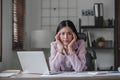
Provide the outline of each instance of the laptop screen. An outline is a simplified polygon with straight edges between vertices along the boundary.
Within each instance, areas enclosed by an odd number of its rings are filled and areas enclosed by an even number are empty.
[[[44,52],[42,51],[19,51],[17,52],[18,56],[22,69],[24,73],[38,73],[42,74],[48,72],[49,72],[48,66],[46,62],[45,55],[44,57]]]

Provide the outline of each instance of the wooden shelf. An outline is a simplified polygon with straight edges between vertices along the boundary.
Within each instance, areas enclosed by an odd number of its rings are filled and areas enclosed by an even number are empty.
[[[105,47],[102,48],[98,47],[91,47],[94,49],[114,49],[114,47],[107,47],[109,48]]]
[[[94,28],[92,29],[96,28],[94,29],[99,28],[114,28],[114,26],[101,26],[103,27],[99,26],[81,26],[79,27],[84,29],[87,28]]]

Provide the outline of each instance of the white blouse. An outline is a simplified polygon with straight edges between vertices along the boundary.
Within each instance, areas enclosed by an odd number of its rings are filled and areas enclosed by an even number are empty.
[[[68,61],[68,57],[66,51],[64,49],[63,53],[64,51],[65,59],[65,66],[64,64],[65,68],[65,71],[71,71],[72,67],[72,66],[69,60]]]

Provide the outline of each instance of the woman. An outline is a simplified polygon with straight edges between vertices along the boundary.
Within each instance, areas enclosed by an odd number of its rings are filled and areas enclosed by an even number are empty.
[[[51,43],[51,55],[49,60],[51,71],[75,71],[79,72],[77,71],[82,71],[86,69],[86,64],[85,66],[86,62],[85,53],[86,53],[85,44],[84,40],[79,40],[78,36],[77,31],[72,21],[68,20],[65,20],[63,21],[59,24],[57,29],[56,32],[55,41]]]

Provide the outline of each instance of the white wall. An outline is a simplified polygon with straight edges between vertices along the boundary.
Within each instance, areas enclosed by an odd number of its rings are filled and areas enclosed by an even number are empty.
[[[41,0],[26,0],[26,8],[25,17],[26,15],[25,20],[25,49],[29,50],[30,48],[30,36],[32,31],[34,30],[41,29],[41,15],[40,17],[41,13],[41,6],[40,8],[41,4]]]
[[[72,4],[72,2],[74,3],[77,5],[77,11],[75,10],[73,11],[76,11],[74,16],[77,16],[78,20],[80,17],[82,20],[82,25],[89,25],[88,22],[88,17],[84,16],[86,17],[82,16],[82,12],[81,12],[84,8],[84,10],[88,9],[92,9],[93,10],[94,3],[103,3],[104,7],[103,5],[104,9],[104,18],[105,20],[109,18],[111,19],[112,18],[114,19],[115,18],[114,14],[115,16],[114,9],[115,11],[114,6],[114,0],[76,0],[72,1],[74,0],[69,0]],[[36,1],[30,0],[26,0],[26,11],[27,9],[26,14],[26,27],[28,27],[32,30],[37,29],[41,29],[41,0],[34,0]],[[67,0],[63,0],[65,1],[62,3],[67,5]],[[90,22],[92,23],[90,24],[95,24],[91,22],[92,19],[91,17],[89,21]],[[46,12],[45,14],[48,15],[51,12],[49,11],[48,10],[48,14]],[[66,10],[64,7],[59,7],[64,9]],[[65,11],[63,10],[63,11],[60,12],[65,13]],[[58,3],[58,0],[56,0],[56,3]],[[60,15],[63,16],[64,16],[64,14]],[[60,3],[59,1],[59,5],[61,5]],[[54,28],[56,29],[56,25]],[[47,17],[51,17],[52,16],[49,16]],[[76,22],[74,22],[75,24],[76,25]],[[78,26],[75,27],[77,27],[78,30]],[[55,0],[50,0],[53,1]],[[74,2],[78,2],[76,3]],[[48,6],[47,4],[46,6]],[[53,6],[52,4],[51,6]],[[53,9],[52,7],[51,9]],[[52,18],[53,17],[54,17],[53,15]],[[48,2],[49,4],[49,1]],[[77,23],[78,25],[78,22]]]
[[[3,15],[2,13],[3,22],[1,23],[3,23],[2,27],[3,31],[2,34],[3,32],[2,36],[3,34],[2,43],[3,43],[2,46],[3,50],[2,51],[2,64],[1,62],[2,68],[0,68],[1,69],[7,68],[12,66],[10,65],[11,63],[12,54],[11,47],[11,43],[12,45],[11,41],[12,37],[11,39],[11,29],[12,27],[11,22],[12,24],[11,19],[11,0],[3,0]]]
[[[82,21],[82,25],[89,25],[91,20],[89,22],[88,24],[88,17],[84,16],[82,16],[81,10],[84,9],[93,9],[94,2],[95,3],[103,3],[104,15],[103,15],[105,20],[109,18],[113,18],[114,19],[115,18],[114,13],[115,15],[114,10],[115,10],[114,7],[114,0],[78,0],[79,2],[78,1],[79,7],[78,13],[79,15],[78,16],[83,20],[85,21]],[[90,18],[90,19],[94,19],[94,17]],[[95,24],[92,22],[91,22],[91,24]],[[93,21],[95,20],[92,20]]]

